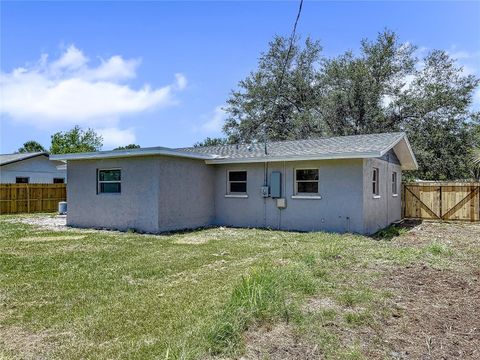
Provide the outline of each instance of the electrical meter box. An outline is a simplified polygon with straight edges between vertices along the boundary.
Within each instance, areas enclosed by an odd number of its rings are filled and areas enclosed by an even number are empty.
[[[261,193],[262,197],[267,198],[265,197],[269,197],[269,187],[267,186],[262,186],[261,189]]]

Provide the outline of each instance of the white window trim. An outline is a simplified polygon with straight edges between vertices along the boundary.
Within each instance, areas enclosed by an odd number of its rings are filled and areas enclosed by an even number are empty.
[[[300,199],[317,200],[321,200],[322,198],[322,196],[318,195],[292,195],[291,198],[294,199]]]
[[[379,186],[380,186],[380,169],[376,167],[372,167],[372,178],[371,176],[372,182],[372,187],[373,197],[374,199],[378,199],[381,198]],[[373,180],[373,175],[375,172],[376,171],[377,173],[376,180]],[[375,190],[377,191],[373,191],[373,184],[375,184]]]
[[[319,168],[311,167],[303,167],[301,168],[294,168],[294,175],[293,173],[294,179],[294,195],[290,198],[295,199],[321,199],[320,192],[320,170]],[[318,180],[302,180],[297,181],[296,174],[297,170],[317,170],[318,172]],[[298,182],[314,182],[316,181],[318,184],[318,192],[314,193],[306,193],[298,192]]]
[[[225,197],[238,198],[244,198],[248,197],[248,171],[244,169],[229,169],[227,170],[226,179],[226,193]],[[230,172],[245,172],[246,174],[246,180],[244,181],[230,181],[230,175],[229,177]],[[246,192],[231,192],[230,189],[230,184],[233,183],[245,183],[246,185]]]
[[[100,189],[100,184],[103,183],[120,183],[120,186],[121,188],[122,180],[118,181],[117,180],[113,181],[101,181],[100,178],[100,172],[102,171],[119,170],[121,175],[123,169],[119,168],[100,168],[102,169],[97,169],[97,195],[119,195],[123,192],[122,191],[113,193],[101,192]]]
[[[398,173],[395,171],[392,172],[392,195],[393,197],[397,197],[398,195]],[[393,181],[394,177],[395,179],[395,181]]]

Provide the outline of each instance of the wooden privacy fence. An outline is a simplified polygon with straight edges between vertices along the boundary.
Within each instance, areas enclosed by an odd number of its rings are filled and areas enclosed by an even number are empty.
[[[440,220],[451,220],[480,221],[480,182],[422,182],[420,183],[407,183],[403,184],[402,195],[403,215],[406,218],[435,219]]]
[[[54,212],[58,210],[58,202],[62,201],[66,201],[66,184],[0,184],[0,214],[30,213],[39,212]]]

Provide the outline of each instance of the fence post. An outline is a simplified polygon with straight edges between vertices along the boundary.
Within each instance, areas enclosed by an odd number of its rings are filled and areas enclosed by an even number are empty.
[[[440,219],[443,219],[442,201],[442,186],[440,183],[439,188],[440,193],[439,206],[439,214]]]
[[[13,187],[13,186],[10,187],[11,193],[11,213],[17,213],[17,200],[18,190],[18,186]]]
[[[27,196],[27,213],[30,213],[30,188],[28,183],[26,184]]]

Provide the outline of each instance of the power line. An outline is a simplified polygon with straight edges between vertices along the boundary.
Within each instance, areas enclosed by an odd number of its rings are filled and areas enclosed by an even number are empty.
[[[285,75],[286,69],[288,65],[290,56],[293,48],[293,44],[295,40],[297,26],[301,15],[303,4],[303,0],[300,0],[300,2],[297,14],[292,31],[289,41],[289,45],[286,56],[279,79],[277,84],[274,98],[272,102],[275,104],[277,100],[283,81]],[[266,141],[267,133],[266,125],[264,128],[265,154],[267,153]],[[265,120],[260,124],[258,125],[257,130],[261,126],[266,124]]]
[[[298,21],[300,20],[300,15],[302,14],[303,0],[300,0],[300,4],[298,7],[297,17],[295,18],[295,22],[293,26],[292,32],[290,36],[290,40],[288,46],[287,55],[283,64],[282,71],[276,87],[275,92],[275,96],[273,99],[273,104],[277,103],[278,95],[283,83],[283,79],[287,70],[288,62],[290,59],[290,55],[293,49],[293,42],[295,41],[295,37],[297,30]],[[257,129],[263,126],[263,136],[265,151],[265,155],[267,155],[267,131],[266,120],[263,120],[259,125],[258,123]]]
[[[288,52],[287,50],[287,55],[283,66],[276,93],[275,102],[278,95],[278,90],[282,84],[284,76],[291,52],[293,48],[293,43],[295,39],[296,32],[297,26],[301,13],[303,4],[303,0],[301,0],[299,6],[298,12],[296,18],[290,38]]]

